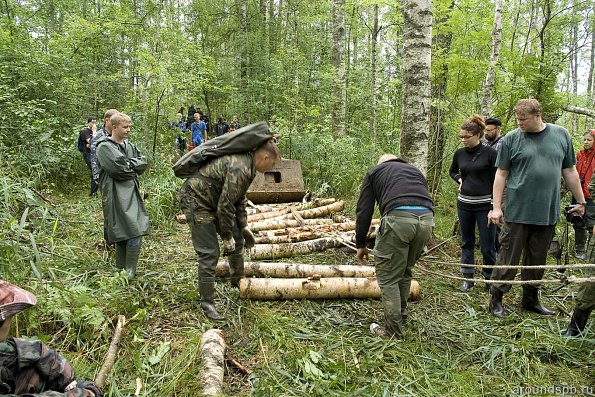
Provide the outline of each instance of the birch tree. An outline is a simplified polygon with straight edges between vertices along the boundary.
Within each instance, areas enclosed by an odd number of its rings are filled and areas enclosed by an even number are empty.
[[[493,26],[491,37],[491,51],[488,69],[486,75],[483,93],[482,108],[482,114],[485,116],[490,116],[492,111],[491,107],[495,77],[495,67],[498,61],[501,43],[502,27],[502,17],[504,5],[504,0],[496,0],[495,4],[495,8]]]
[[[333,65],[336,71],[336,83],[334,89],[334,93],[332,117],[332,130],[336,135],[341,136],[345,134],[346,102],[345,71],[344,53],[345,41],[345,33],[344,8],[345,0],[333,0],[332,24],[333,28],[332,53],[332,57]]]
[[[415,165],[425,174],[427,167],[428,139],[430,128],[430,100],[431,82],[430,78],[432,29],[432,0],[403,0],[402,4],[404,20],[403,29],[403,40],[402,59],[403,77],[402,88],[403,96],[402,103],[403,107],[401,125],[400,150],[401,157]]]

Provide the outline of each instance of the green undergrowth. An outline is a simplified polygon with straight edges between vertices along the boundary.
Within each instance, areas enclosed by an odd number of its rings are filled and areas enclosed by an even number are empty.
[[[522,311],[519,306],[521,290],[518,286],[505,296],[505,303],[514,313],[506,319],[497,319],[486,313],[487,294],[480,283],[468,293],[458,292],[458,281],[425,272],[421,266],[414,273],[422,288],[421,300],[411,303],[404,341],[381,340],[369,332],[370,322],[382,322],[382,306],[378,300],[274,301],[241,301],[238,292],[222,281],[217,284],[217,305],[229,320],[223,326],[230,355],[251,373],[244,376],[231,366],[225,370],[226,396],[522,396],[522,387],[590,387],[594,393],[595,326],[592,318],[585,338],[565,339],[558,335],[567,324],[576,288],[572,286],[553,292],[553,286],[544,287],[543,301],[567,315],[544,317]],[[74,363],[80,378],[94,379],[107,352],[117,315],[125,315],[127,320],[117,359],[109,375],[106,396],[133,396],[138,378],[142,384],[141,396],[199,396],[201,359],[198,346],[202,332],[215,326],[203,316],[198,304],[196,261],[187,226],[153,220],[151,235],[144,239],[138,278],[131,282],[112,268],[113,254],[102,242],[101,204],[98,198],[87,198],[84,192],[72,194],[48,193],[44,202],[38,194],[5,178],[3,188],[11,198],[3,208],[1,265],[2,277],[32,290],[39,298],[38,305],[19,316],[12,333],[40,338],[63,352]],[[458,267],[436,262],[457,262],[457,242],[455,238],[431,252],[423,267],[433,272],[456,275]],[[340,250],[288,259],[296,263],[329,264],[355,264],[354,255]],[[437,213],[441,219],[434,245],[451,236],[453,218],[450,212]],[[170,186],[154,196],[163,217],[176,213],[167,203],[175,188]],[[354,199],[350,199],[345,212],[354,216]]]

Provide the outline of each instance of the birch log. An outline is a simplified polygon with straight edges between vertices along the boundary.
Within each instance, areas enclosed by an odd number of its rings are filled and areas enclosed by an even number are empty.
[[[245,299],[276,300],[299,299],[335,299],[352,298],[377,299],[381,297],[381,293],[376,279],[372,277],[368,278],[339,278],[341,277],[327,278],[311,277],[307,279],[299,279],[257,278],[245,278],[240,281],[240,298]],[[410,291],[410,298],[412,289],[419,291],[419,285],[416,280],[412,280]]]
[[[289,257],[315,252],[319,252],[324,251],[330,248],[335,248],[347,244],[352,244],[355,236],[354,232],[348,232],[332,237],[319,238],[311,240],[294,243],[276,244],[258,244],[248,251],[252,260],[271,259]]]
[[[330,219],[308,219],[304,220],[303,225],[296,220],[284,219],[286,220],[276,220],[272,219],[274,220],[269,220],[260,222],[256,222],[249,225],[250,230],[254,232],[287,228],[297,227],[306,225],[309,226],[314,226],[322,224],[332,224],[334,220]]]
[[[267,237],[298,234],[305,232],[323,232],[327,233],[341,231],[341,232],[354,230],[356,223],[352,220],[347,222],[334,223],[328,224],[324,223],[319,225],[309,226],[304,226],[292,228],[288,228],[269,230],[264,230],[259,233],[260,236]],[[371,226],[375,226],[380,223],[380,219],[372,219]],[[371,227],[369,233],[376,230],[372,227]]]
[[[333,213],[342,211],[344,208],[344,201],[337,201],[337,202],[327,205],[306,210],[295,211],[303,218],[306,219],[322,218],[327,216]],[[293,219],[295,215],[292,213],[285,214],[281,214],[273,219],[277,220],[288,219]]]
[[[245,262],[244,268],[246,277],[292,278],[304,278],[316,275],[323,277],[357,277],[362,278],[375,277],[375,270],[374,266],[355,265],[315,265],[292,263],[249,262]],[[218,277],[229,277],[229,266],[227,262],[218,262],[216,269],[216,273]]]
[[[202,396],[223,396],[223,385],[225,357],[226,344],[223,335],[223,331],[218,329],[210,329],[204,333],[201,338],[200,347],[202,362],[202,367],[199,374],[199,378],[203,386]]]

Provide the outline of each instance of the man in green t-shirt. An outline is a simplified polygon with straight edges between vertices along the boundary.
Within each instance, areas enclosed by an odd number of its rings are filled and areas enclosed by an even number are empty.
[[[576,160],[570,135],[565,128],[543,122],[541,105],[534,99],[522,99],[515,105],[515,112],[518,128],[510,132],[503,138],[496,163],[497,170],[493,190],[493,209],[488,215],[488,223],[500,224],[504,222],[500,236],[501,247],[496,264],[518,266],[523,254],[522,280],[541,280],[545,269],[535,269],[530,266],[545,265],[549,244],[554,234],[560,211],[560,180],[562,176],[578,204],[571,210],[579,215],[584,214],[586,204],[575,165]],[[538,298],[538,284],[523,284],[522,308],[546,315],[552,315],[556,313],[542,306]],[[490,290],[491,294],[489,310],[494,316],[501,317],[508,315],[502,304],[502,295],[510,290],[511,285],[504,283],[493,283]],[[518,269],[493,269],[491,280],[509,281],[515,278]],[[503,191],[506,185],[507,190],[505,216],[501,208]]]

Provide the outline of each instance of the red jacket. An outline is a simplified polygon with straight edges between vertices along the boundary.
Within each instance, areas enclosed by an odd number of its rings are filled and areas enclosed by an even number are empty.
[[[579,176],[583,193],[586,199],[590,199],[592,198],[587,189],[592,176],[593,172],[595,168],[595,148],[593,148],[588,151],[580,150],[577,154],[577,166],[576,166]]]

